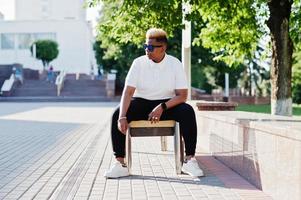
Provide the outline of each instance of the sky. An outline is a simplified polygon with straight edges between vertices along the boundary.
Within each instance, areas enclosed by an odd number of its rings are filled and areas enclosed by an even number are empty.
[[[0,0],[0,12],[4,14],[5,18],[3,19],[8,20],[13,20],[15,14],[14,11],[14,1],[12,0]],[[92,21],[93,26],[97,25],[96,24],[96,20],[98,15],[98,12],[99,8],[88,8],[87,11],[87,20]]]

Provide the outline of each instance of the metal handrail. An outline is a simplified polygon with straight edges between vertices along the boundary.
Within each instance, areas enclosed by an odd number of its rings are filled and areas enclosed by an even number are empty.
[[[11,91],[15,81],[16,81],[15,75],[13,74],[11,74],[10,78],[6,80],[5,81],[2,86],[1,89],[1,94],[3,94],[5,92],[9,92]]]
[[[62,90],[64,86],[65,76],[66,76],[66,72],[63,70],[64,71],[60,71],[60,72],[56,79],[55,83],[57,86],[57,96],[60,96]]]

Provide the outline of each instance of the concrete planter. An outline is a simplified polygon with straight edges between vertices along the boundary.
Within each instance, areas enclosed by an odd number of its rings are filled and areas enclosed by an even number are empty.
[[[284,199],[297,200],[301,199],[301,118],[295,117],[274,116],[266,114],[253,113],[233,111],[197,111],[198,125],[198,149],[204,149],[210,152],[219,160],[232,169],[237,172],[258,188],[270,195],[275,199],[284,200]]]

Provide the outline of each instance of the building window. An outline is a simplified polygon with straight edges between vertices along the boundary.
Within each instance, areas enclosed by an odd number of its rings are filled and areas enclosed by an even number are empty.
[[[1,49],[14,49],[16,44],[16,47],[17,45],[18,49],[29,49],[33,42],[37,40],[51,40],[56,41],[56,33],[3,33],[1,34],[0,35],[0,45]],[[17,44],[15,41],[15,36],[16,36],[18,40]]]
[[[1,49],[14,49],[15,45],[15,35],[10,33],[5,34],[7,33],[3,34],[1,34]]]
[[[56,34],[54,33],[34,33],[33,36],[34,40],[43,40],[47,39],[56,41]]]
[[[32,44],[33,41],[32,40],[31,34],[27,33],[21,33],[23,34],[18,34],[18,48],[21,49],[29,49],[31,44]]]

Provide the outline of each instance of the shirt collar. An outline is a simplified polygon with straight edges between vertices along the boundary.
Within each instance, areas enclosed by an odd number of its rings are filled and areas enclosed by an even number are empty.
[[[164,58],[158,63],[157,63],[152,60],[150,60],[152,66],[153,65],[160,65],[164,63],[166,59],[167,55],[165,52]]]

